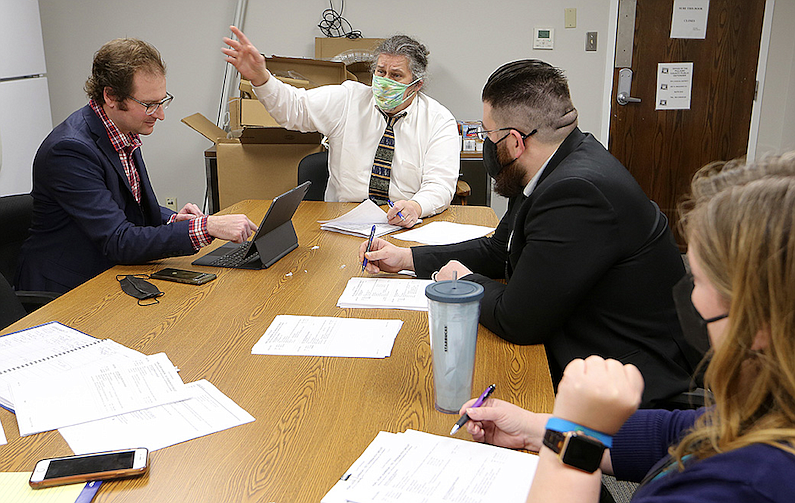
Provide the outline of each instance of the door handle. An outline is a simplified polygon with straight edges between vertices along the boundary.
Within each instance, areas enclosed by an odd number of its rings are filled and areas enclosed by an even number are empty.
[[[627,68],[624,68],[619,71],[618,90],[616,98],[617,104],[624,106],[630,103],[637,103],[642,102],[640,98],[631,97],[631,86],[633,73],[631,69]]]

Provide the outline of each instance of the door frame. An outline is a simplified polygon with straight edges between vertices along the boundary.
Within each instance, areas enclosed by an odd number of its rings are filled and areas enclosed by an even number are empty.
[[[747,157],[750,161],[755,159],[757,145],[767,61],[771,34],[771,29],[775,0],[766,0],[762,29],[756,76],[757,84],[757,93],[752,108],[747,151]],[[601,143],[608,149],[611,114],[614,104],[612,98],[618,15],[619,0],[610,0],[605,68],[604,75],[604,89],[600,135]]]

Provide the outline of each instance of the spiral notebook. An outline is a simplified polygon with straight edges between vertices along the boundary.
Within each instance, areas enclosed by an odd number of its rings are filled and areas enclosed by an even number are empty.
[[[28,379],[51,376],[99,361],[108,362],[125,360],[144,357],[142,353],[128,348],[109,339],[98,339],[57,322],[51,322],[0,337],[0,406],[14,412],[13,398],[9,387],[11,383]]]

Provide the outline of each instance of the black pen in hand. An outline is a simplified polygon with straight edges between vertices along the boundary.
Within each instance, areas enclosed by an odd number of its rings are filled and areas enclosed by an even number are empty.
[[[496,386],[492,384],[487,387],[487,388],[473,404],[470,408],[475,408],[480,407],[483,403],[493,392]],[[469,416],[465,413],[466,414],[462,415],[451,430],[450,435],[454,435],[458,430],[470,420]]]
[[[370,252],[376,229],[376,225],[373,225],[371,229],[365,254],[365,257],[362,263],[362,266],[361,271],[364,272],[368,261],[366,257],[366,253]]]

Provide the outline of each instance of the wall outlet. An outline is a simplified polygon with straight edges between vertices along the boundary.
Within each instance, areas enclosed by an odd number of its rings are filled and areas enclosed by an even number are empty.
[[[177,198],[175,197],[166,197],[165,202],[165,206],[174,211],[178,211],[177,204]]]

